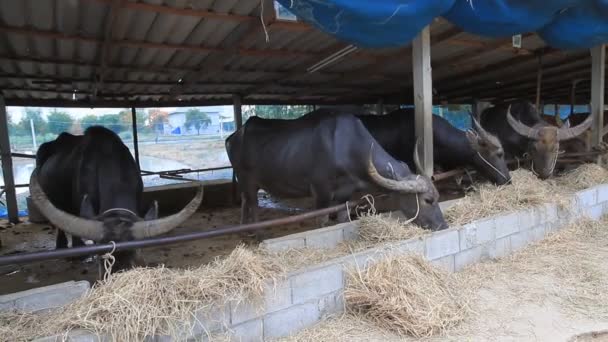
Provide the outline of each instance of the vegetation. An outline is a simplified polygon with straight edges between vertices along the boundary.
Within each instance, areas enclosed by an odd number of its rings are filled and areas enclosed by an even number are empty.
[[[313,106],[303,105],[298,105],[294,106],[288,105],[255,105],[245,110],[243,113],[244,120],[246,120],[252,116],[256,116],[267,119],[296,119],[313,110]]]
[[[200,128],[207,128],[211,124],[211,120],[207,114],[196,108],[192,108],[186,112],[186,116],[185,127],[189,130],[192,126],[197,130],[197,134],[201,135],[200,134]]]
[[[72,126],[74,121],[68,113],[58,111],[55,109],[52,113],[48,115],[47,119],[48,123],[48,132],[58,135],[63,132],[69,131]]]

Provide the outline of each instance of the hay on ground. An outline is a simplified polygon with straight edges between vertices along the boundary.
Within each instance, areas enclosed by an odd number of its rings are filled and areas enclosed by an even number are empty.
[[[266,258],[239,245],[228,257],[197,268],[182,270],[173,270],[165,268],[141,268],[115,274],[107,281],[93,288],[88,295],[63,308],[49,313],[35,314],[0,314],[0,325],[1,339],[8,341],[26,341],[34,338],[64,333],[74,329],[83,329],[110,336],[114,341],[130,341],[143,340],[145,336],[160,335],[177,336],[183,331],[185,322],[193,322],[195,310],[220,305],[230,300],[243,300],[261,295],[269,282],[275,280],[283,274],[283,268],[272,259]]]
[[[567,190],[577,191],[586,189],[594,186],[600,184],[608,183],[608,170],[597,164],[589,163],[587,164],[583,164],[575,169],[570,171],[555,179],[556,185],[564,188]]]
[[[387,242],[406,240],[428,234],[430,231],[422,229],[418,226],[411,223],[405,223],[404,220],[394,217],[391,215],[365,215],[359,218],[359,240],[362,241],[377,244]]]
[[[552,202],[564,207],[568,204],[567,198],[550,182],[541,180],[530,171],[519,169],[511,173],[512,181],[510,185],[497,186],[490,184],[481,184],[477,190],[468,194],[444,212],[445,219],[452,225],[462,225],[482,218],[513,211],[527,209],[532,206]]]
[[[456,278],[444,271],[430,264],[421,257],[414,255],[389,257],[363,270],[354,270],[349,273],[344,295],[348,310],[372,322],[382,328],[396,333],[403,336],[410,335],[417,337],[422,337],[440,334],[450,327],[462,321],[468,312],[468,307],[466,296],[459,292]]]

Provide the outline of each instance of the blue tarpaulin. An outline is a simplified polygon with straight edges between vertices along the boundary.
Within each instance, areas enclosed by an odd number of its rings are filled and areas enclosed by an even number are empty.
[[[407,44],[427,25],[435,18],[450,9],[454,3],[454,0],[378,0],[374,1],[366,0],[278,0],[278,2],[301,19],[340,39],[363,47],[374,48],[395,47]]]
[[[376,48],[395,47],[408,44],[422,28],[431,23],[434,18],[444,16],[455,25],[467,32],[489,37],[503,37],[535,31],[550,45],[562,49],[572,49],[589,48],[599,44],[608,42],[608,0],[422,0],[277,0],[285,7],[303,20],[340,39],[362,47]]]

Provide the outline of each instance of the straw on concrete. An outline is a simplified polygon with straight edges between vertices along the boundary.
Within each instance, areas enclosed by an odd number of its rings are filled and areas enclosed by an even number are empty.
[[[388,257],[364,270],[358,269],[352,270],[348,275],[347,285],[344,293],[347,309],[384,329],[394,332],[402,336],[424,337],[439,334],[463,320],[466,316],[468,311],[468,301],[465,294],[459,291],[460,286],[456,278],[441,269],[430,264],[420,256],[414,255]]]
[[[114,341],[131,341],[142,340],[147,336],[160,335],[179,336],[190,328],[184,322],[194,322],[194,313],[201,308],[209,308],[232,300],[236,301],[259,297],[263,292],[268,283],[280,277],[284,272],[283,268],[274,261],[239,245],[230,255],[223,259],[217,259],[211,264],[192,269],[174,270],[161,267],[157,268],[141,268],[115,274],[107,281],[93,288],[88,295],[62,309],[44,314],[20,314],[16,313],[0,315],[0,328],[2,332],[2,339],[9,341],[25,341],[33,338],[65,333],[73,329],[83,329],[110,336]]]
[[[462,225],[478,219],[516,210],[526,209],[532,206],[552,202],[556,203],[562,207],[566,207],[569,203],[563,193],[550,181],[543,181],[529,171],[520,169],[512,172],[512,184],[509,185],[497,186],[490,184],[481,184],[476,191],[468,193],[464,198],[458,201],[443,213],[446,219],[451,225]]]
[[[403,219],[396,218],[389,214],[387,215],[364,215],[359,218],[359,235],[358,240],[374,244],[411,239],[411,238],[418,237],[431,233],[429,230],[425,230],[414,224],[410,223],[405,223]]]
[[[594,186],[600,184],[608,183],[608,170],[598,164],[590,163],[588,164],[583,164],[577,168],[568,172],[561,176],[556,178],[555,182],[557,186],[563,188],[564,190],[577,191],[586,189]]]

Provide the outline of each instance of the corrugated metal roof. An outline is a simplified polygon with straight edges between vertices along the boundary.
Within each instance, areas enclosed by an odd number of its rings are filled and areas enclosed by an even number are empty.
[[[146,106],[232,103],[232,94],[242,94],[244,103],[275,103],[332,102],[349,103],[374,102],[382,98],[386,103],[412,101],[411,49],[358,50],[313,74],[306,69],[347,45],[303,23],[276,20],[272,17],[271,4],[268,0],[264,17],[265,31],[260,16],[260,0],[25,0],[0,0],[0,88],[8,104],[27,105]],[[546,77],[543,96],[548,100],[568,98],[570,78],[590,76],[590,57],[587,51],[563,52],[548,48],[538,36],[530,34],[524,36],[522,49],[511,48],[510,39],[495,40],[477,37],[460,31],[439,17],[431,26],[433,75],[436,100],[463,102],[473,99],[490,99],[534,96],[538,55],[542,54]],[[584,85],[579,87],[581,101],[587,101],[589,90]]]

